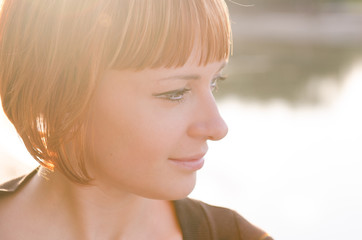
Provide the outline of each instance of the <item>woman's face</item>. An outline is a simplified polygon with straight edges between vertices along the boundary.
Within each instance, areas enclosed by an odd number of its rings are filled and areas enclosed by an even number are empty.
[[[163,199],[177,199],[186,197],[194,188],[196,177],[196,171],[203,166],[203,157],[207,151],[207,140],[220,140],[227,134],[227,126],[219,114],[212,92],[216,82],[226,61],[213,62],[204,66],[199,66],[192,57],[184,66],[177,68],[148,69],[140,71],[107,71],[96,90],[93,108],[90,119],[89,135],[95,154],[95,160],[88,163],[87,167],[97,186],[115,192],[130,193],[150,198]]]

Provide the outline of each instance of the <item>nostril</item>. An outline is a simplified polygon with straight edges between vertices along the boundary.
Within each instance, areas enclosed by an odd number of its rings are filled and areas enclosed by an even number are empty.
[[[226,136],[228,132],[228,128],[226,124],[222,118],[220,116],[220,122],[216,125],[212,131],[212,133],[209,137],[208,139],[213,141],[217,141],[222,139]]]
[[[194,105],[194,111],[192,117],[192,121],[188,127],[188,135],[195,138],[200,138],[208,140],[216,141],[220,140],[226,136],[228,131],[228,128],[225,122],[221,116],[217,107],[215,100],[212,95],[208,94],[206,97],[201,99],[203,101],[198,101],[198,104]]]

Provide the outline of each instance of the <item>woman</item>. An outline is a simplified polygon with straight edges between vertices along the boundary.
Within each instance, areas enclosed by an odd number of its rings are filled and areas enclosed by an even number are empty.
[[[202,167],[207,149],[207,140],[220,140],[227,134],[227,128],[216,107],[212,92],[229,57],[231,36],[227,9],[223,0],[79,0],[26,0],[20,1],[4,0],[0,22],[0,91],[4,111],[17,130],[29,152],[42,166],[27,176],[13,180],[1,186],[0,201],[0,228],[2,239],[270,239],[267,235],[231,210],[214,207],[186,198],[195,185],[196,171]]]

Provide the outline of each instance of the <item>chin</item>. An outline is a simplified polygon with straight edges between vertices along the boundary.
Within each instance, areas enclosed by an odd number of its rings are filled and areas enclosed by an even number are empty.
[[[144,197],[161,200],[177,200],[185,198],[192,192],[195,186],[196,182],[196,174],[193,174],[193,176],[186,179],[184,179],[180,181],[169,181],[167,185],[163,185],[161,189],[157,189],[159,191],[148,194]]]
[[[183,191],[178,191],[171,194],[173,195],[169,194],[169,197],[166,199],[169,200],[178,200],[186,198],[193,190],[195,186],[195,183],[193,186],[187,189],[183,189]]]

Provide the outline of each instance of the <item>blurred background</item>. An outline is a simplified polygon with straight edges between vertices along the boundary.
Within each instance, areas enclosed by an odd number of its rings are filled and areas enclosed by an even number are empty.
[[[216,94],[221,113],[229,126],[229,135],[223,140],[216,143],[211,142],[205,165],[198,175],[198,183],[191,196],[212,204],[233,208],[250,221],[268,232],[277,240],[322,240],[361,239],[362,219],[362,134],[362,1],[319,0],[227,0],[230,9],[234,39],[233,55],[225,72],[228,77]],[[38,165],[29,156],[8,120],[1,111],[0,116],[0,182],[24,173]]]
[[[229,126],[229,135],[220,142],[210,144],[210,149],[205,166],[200,172],[197,186],[191,196],[218,205],[234,208],[251,222],[266,230],[277,240],[327,240],[361,239],[362,219],[362,17],[362,1],[320,0],[227,0],[230,9],[234,39],[234,51],[225,73],[228,77],[216,94],[221,112]]]

